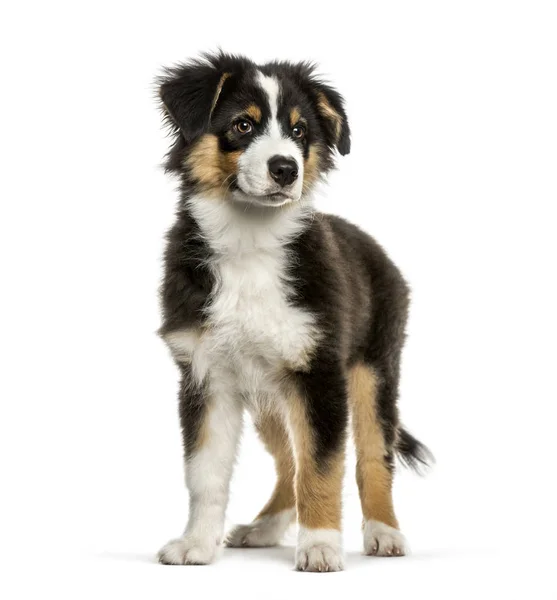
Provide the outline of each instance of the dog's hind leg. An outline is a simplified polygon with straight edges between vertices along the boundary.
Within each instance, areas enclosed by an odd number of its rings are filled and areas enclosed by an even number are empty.
[[[289,525],[294,521],[296,516],[294,488],[294,459],[288,434],[281,417],[274,414],[266,414],[259,417],[255,424],[258,432],[266,448],[274,458],[277,475],[277,481],[271,497],[265,506],[251,524],[235,526],[227,536],[226,544],[230,547],[265,547],[277,545],[283,537]]]
[[[349,393],[352,412],[352,420],[357,457],[357,470],[356,474],[364,520],[364,549],[366,554],[382,556],[400,556],[406,553],[405,539],[399,531],[392,500],[392,485],[394,462],[394,447],[395,431],[391,431],[393,423],[388,424],[382,421],[380,414],[380,406],[386,406],[395,410],[398,381],[386,374],[381,374],[370,365],[361,363],[352,368],[350,374]]]

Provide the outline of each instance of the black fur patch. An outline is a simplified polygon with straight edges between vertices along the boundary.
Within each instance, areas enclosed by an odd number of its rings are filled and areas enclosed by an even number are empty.
[[[291,245],[291,254],[297,258],[290,267],[296,293],[292,301],[317,315],[320,329],[324,334],[311,369],[337,374],[338,381],[332,382],[330,376],[321,378],[325,386],[310,395],[316,405],[310,409],[311,414],[319,414],[320,406],[327,405],[323,410],[326,414],[320,417],[325,423],[328,417],[334,422],[338,420],[338,409],[329,411],[329,403],[322,399],[330,395],[327,389],[334,389],[337,398],[343,396],[337,391],[344,388],[343,371],[359,361],[372,365],[380,375],[377,404],[387,447],[392,447],[398,426],[398,415],[396,407],[400,355],[403,345],[408,306],[408,289],[400,273],[379,245],[369,236],[353,225],[338,217],[320,214]],[[327,434],[319,445],[321,456],[325,456],[334,448],[335,438]],[[323,431],[328,432],[332,425],[324,424]]]
[[[199,440],[207,409],[207,401],[206,390],[202,387],[196,386],[191,373],[191,369],[188,365],[180,364],[181,378],[179,396],[179,414],[184,448],[184,452],[186,459],[194,454],[200,440]]]
[[[214,285],[214,279],[207,266],[207,261],[211,253],[209,247],[201,238],[199,228],[196,222],[187,211],[179,211],[174,225],[167,235],[167,244],[165,254],[165,264],[164,277],[160,292],[163,317],[163,323],[159,333],[163,335],[173,330],[200,325],[204,317],[204,310],[210,293]]]

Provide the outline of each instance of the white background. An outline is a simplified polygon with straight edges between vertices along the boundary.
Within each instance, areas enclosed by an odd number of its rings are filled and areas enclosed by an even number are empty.
[[[1,413],[0,417],[2,597],[27,598],[52,595],[61,598],[300,598],[306,593],[319,598],[495,598],[555,598],[555,433],[557,308],[555,218],[557,194],[557,23],[555,3],[534,1],[311,2],[184,0],[177,2],[5,2],[2,7],[0,41],[1,249]],[[319,207],[356,221],[386,247],[413,287],[413,303],[403,369],[401,409],[404,422],[437,456],[437,468],[423,480],[401,469],[396,481],[395,500],[401,524],[415,553],[399,560],[361,557],[359,505],[350,455],[345,486],[346,572],[322,576],[293,572],[293,545],[271,550],[227,550],[214,566],[171,568],[153,562],[158,547],[181,532],[187,515],[176,404],[177,371],[155,332],[159,324],[157,290],[161,272],[162,237],[174,218],[175,186],[158,167],[167,146],[153,98],[152,81],[161,67],[218,47],[263,61],[274,58],[314,59],[345,96],[353,132],[352,154],[342,159],[319,199]],[[228,524],[252,520],[274,485],[272,463],[248,426],[232,488]]]

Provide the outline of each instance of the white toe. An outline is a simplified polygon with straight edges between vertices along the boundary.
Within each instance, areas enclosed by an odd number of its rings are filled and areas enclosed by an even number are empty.
[[[172,540],[163,547],[158,554],[158,561],[164,564],[177,565],[204,565],[213,562],[218,550],[218,545],[213,541],[193,539],[188,537],[184,537],[178,539]]]
[[[385,556],[394,557],[399,556],[403,556],[409,553],[408,545],[404,537],[400,531],[381,522],[372,520],[368,520],[365,524],[364,531],[364,550],[366,555]]]
[[[298,544],[296,550],[296,568],[301,571],[316,572],[330,572],[343,570],[344,566],[344,562],[340,532],[336,530],[316,529],[308,529],[301,526],[298,538]]]
[[[288,509],[276,514],[263,517],[247,525],[237,525],[230,531],[226,539],[226,545],[230,547],[267,547],[274,546],[280,543],[288,527],[295,516],[295,509]]]

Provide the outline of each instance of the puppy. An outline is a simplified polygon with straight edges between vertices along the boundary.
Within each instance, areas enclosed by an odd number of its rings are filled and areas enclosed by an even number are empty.
[[[179,410],[183,434],[187,485],[190,497],[188,524],[182,537],[168,543],[158,554],[164,564],[207,564],[213,561],[223,540],[225,512],[245,408],[251,415],[258,433],[276,463],[277,483],[267,504],[251,524],[234,527],[225,541],[231,547],[278,545],[289,524],[297,519],[299,527],[295,564],[302,571],[337,571],[343,568],[341,533],[341,492],[346,439],[350,412],[357,453],[357,477],[364,519],[363,542],[366,555],[403,556],[407,549],[394,512],[391,492],[395,453],[412,467],[428,461],[428,450],[400,426],[396,405],[400,360],[408,309],[408,286],[378,243],[355,226],[337,217],[314,211],[310,196],[317,181],[333,167],[335,151],[344,156],[350,151],[350,131],[342,97],[317,77],[309,63],[273,62],[258,66],[248,59],[219,53],[168,69],[159,81],[162,109],[172,135],[172,145],[166,159],[166,170],[178,176],[181,187],[176,222],[168,233],[162,296],[163,323],[160,332],[180,370]]]

